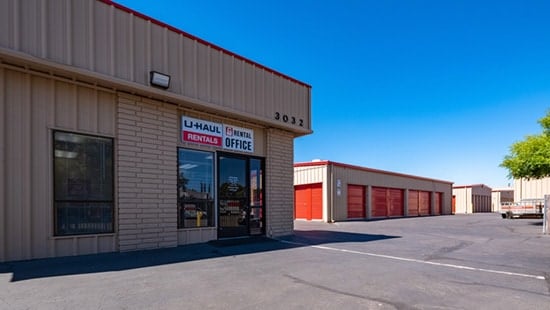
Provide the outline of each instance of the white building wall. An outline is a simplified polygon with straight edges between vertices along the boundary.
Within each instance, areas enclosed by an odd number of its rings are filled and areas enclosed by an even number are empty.
[[[536,180],[532,179],[531,180],[525,179],[514,179],[514,201],[517,202],[528,199],[543,199],[545,194],[546,195],[550,194],[550,177]]]
[[[471,187],[467,187],[463,188],[453,188],[453,195],[455,198],[455,214],[462,214],[473,213],[472,206],[472,191]]]

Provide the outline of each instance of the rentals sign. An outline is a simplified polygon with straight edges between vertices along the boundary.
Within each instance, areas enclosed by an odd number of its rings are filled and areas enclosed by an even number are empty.
[[[188,142],[212,146],[222,147],[224,149],[251,153],[254,152],[254,143],[253,130],[230,125],[206,121],[185,116],[182,116],[182,139],[184,142]]]

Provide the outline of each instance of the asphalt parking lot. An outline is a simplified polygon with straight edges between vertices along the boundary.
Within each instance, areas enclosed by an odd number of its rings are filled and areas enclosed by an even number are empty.
[[[550,304],[550,236],[541,234],[542,220],[531,219],[503,220],[497,213],[396,219],[382,221],[326,223],[297,221],[294,236],[277,240],[268,239],[236,240],[141,252],[120,253],[38,260],[0,264],[0,309],[503,309],[548,309]]]

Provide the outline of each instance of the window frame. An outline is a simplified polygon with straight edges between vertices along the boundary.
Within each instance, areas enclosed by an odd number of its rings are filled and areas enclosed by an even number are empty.
[[[53,207],[52,205],[53,221],[53,237],[62,237],[86,235],[98,235],[111,234],[115,233],[115,223],[116,225],[115,212],[116,179],[115,172],[115,142],[113,137],[103,136],[99,135],[62,130],[52,130],[51,136],[52,140],[50,145],[52,145],[52,161],[52,195]],[[106,139],[110,141],[111,145],[111,174],[111,200],[102,200],[92,199],[88,200],[70,199],[56,199],[57,188],[56,187],[56,157],[55,153],[56,133],[61,133],[78,135],[86,137]],[[58,211],[57,204],[59,203],[75,203],[98,204],[110,204],[111,206],[110,215],[112,220],[110,229],[108,231],[94,232],[58,233]]]
[[[217,184],[216,179],[216,152],[211,151],[177,146],[177,175],[176,186],[177,200],[176,204],[177,208],[177,228],[182,230],[186,229],[209,228],[213,228],[217,227],[217,192],[216,188]],[[209,216],[208,214],[207,223],[212,222],[204,226],[197,226],[185,227],[185,218],[182,218],[181,212],[185,212],[184,207],[180,205],[180,185],[179,181],[180,175],[180,159],[179,155],[181,150],[187,151],[198,152],[211,155],[212,156],[211,163],[211,178],[212,182],[211,187],[212,191],[211,206],[211,211]]]

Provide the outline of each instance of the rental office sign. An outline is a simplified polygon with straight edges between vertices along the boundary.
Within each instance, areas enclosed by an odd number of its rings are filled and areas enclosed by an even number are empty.
[[[186,116],[182,116],[182,139],[184,142],[188,142],[211,146],[221,147],[222,148],[228,150],[252,153],[254,152],[254,145],[253,130],[230,125],[197,119]]]

